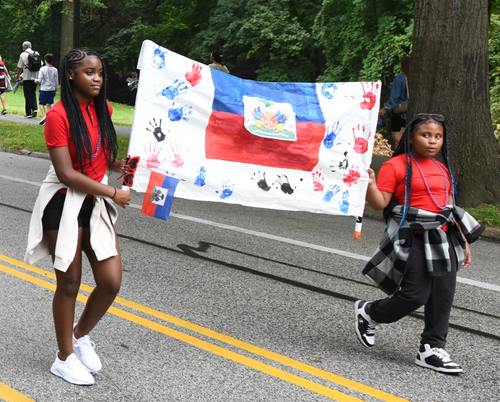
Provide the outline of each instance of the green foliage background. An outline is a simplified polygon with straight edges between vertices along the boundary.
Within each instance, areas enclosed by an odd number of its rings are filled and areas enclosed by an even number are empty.
[[[103,55],[111,75],[121,80],[126,90],[123,79],[135,69],[142,41],[148,39],[181,54],[207,64],[211,50],[222,50],[225,62],[232,74],[245,78],[266,81],[328,81],[383,80],[383,98],[387,97],[390,84],[398,70],[398,61],[402,55],[411,53],[413,22],[413,0],[137,0],[81,0],[81,45],[93,48]],[[60,61],[62,0],[1,0],[0,5],[0,31],[2,35],[1,54],[9,69],[14,73],[23,40],[31,40],[34,48],[43,54],[53,52]],[[494,125],[500,124],[500,13],[499,0],[490,0],[491,15],[490,46],[491,107]]]

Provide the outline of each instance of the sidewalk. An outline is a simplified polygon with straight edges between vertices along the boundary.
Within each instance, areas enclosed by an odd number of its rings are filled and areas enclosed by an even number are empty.
[[[39,125],[41,119],[40,117],[30,118],[26,118],[23,116],[9,114],[6,115],[0,115],[0,121],[9,121],[22,124]],[[124,136],[130,136],[131,131],[131,127],[119,126],[115,125],[115,128],[117,135]]]

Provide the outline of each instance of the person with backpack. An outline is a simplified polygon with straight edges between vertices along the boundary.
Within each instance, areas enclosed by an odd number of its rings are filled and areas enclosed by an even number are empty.
[[[17,67],[18,80],[22,80],[23,89],[25,100],[25,118],[31,118],[36,117],[37,113],[36,86],[35,80],[38,79],[38,73],[43,63],[40,54],[32,49],[31,42],[25,41],[23,44],[23,51],[20,55]]]

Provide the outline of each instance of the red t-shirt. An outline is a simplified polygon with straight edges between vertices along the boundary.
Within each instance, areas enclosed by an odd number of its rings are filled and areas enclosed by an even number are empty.
[[[64,107],[61,101],[58,101],[47,114],[44,132],[47,148],[50,149],[56,147],[68,147],[72,163],[74,169],[81,172],[76,146],[73,140],[66,112]],[[89,167],[89,160],[88,155],[84,153],[83,160],[84,174],[100,183],[108,168],[108,161],[105,153],[103,150],[103,144],[102,137],[99,142],[99,128],[94,101],[92,101],[88,104],[79,102],[85,122],[89,131],[92,148],[92,155],[96,155],[92,160],[92,167]],[[111,115],[112,113],[112,107],[108,102],[108,108]]]
[[[386,192],[393,193],[393,197],[399,204],[404,204],[405,188],[405,176],[406,172],[405,159],[404,154],[392,158],[383,163],[378,175],[377,182],[378,190]],[[448,170],[443,164],[436,160],[441,169],[430,159],[425,159],[415,158],[425,177],[425,179],[434,198],[439,205],[444,206],[448,204],[448,199],[452,192],[451,183]],[[441,209],[437,207],[433,200],[418,168],[412,159],[412,170],[411,191],[410,206],[435,213],[441,212]],[[446,184],[448,187],[448,193],[446,193]]]

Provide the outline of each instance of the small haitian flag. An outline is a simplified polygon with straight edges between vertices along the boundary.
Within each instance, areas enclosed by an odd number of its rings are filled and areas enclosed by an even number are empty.
[[[162,219],[168,222],[168,219],[173,201],[175,190],[179,181],[179,179],[164,175],[153,171],[150,176],[148,187],[146,191],[141,212],[146,215]]]

